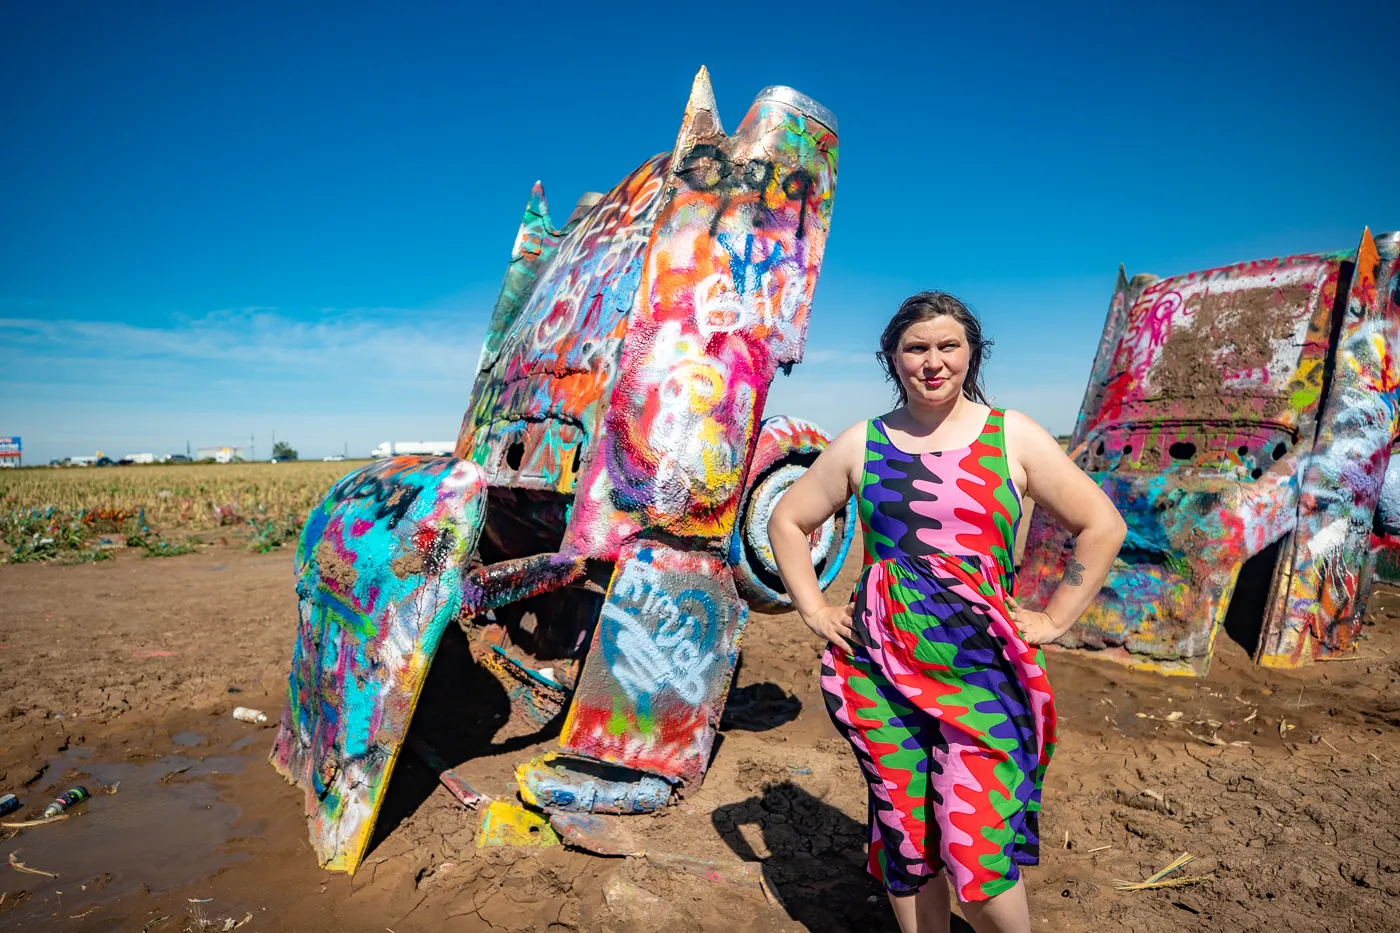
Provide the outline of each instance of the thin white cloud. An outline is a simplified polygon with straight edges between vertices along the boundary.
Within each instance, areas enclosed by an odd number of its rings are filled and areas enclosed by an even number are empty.
[[[197,444],[246,439],[251,430],[264,435],[262,453],[270,449],[270,431],[297,444],[304,455],[341,451],[347,444],[363,453],[384,438],[407,439],[403,432],[430,433],[434,440],[454,437],[470,393],[486,316],[462,311],[377,308],[322,312],[310,319],[293,317],[265,307],[215,312],[158,327],[106,321],[44,319],[32,316],[0,318],[0,346],[7,347],[8,364],[0,373],[0,433],[24,436],[28,462],[117,447],[156,452],[183,450],[186,438]]]
[[[120,322],[0,317],[0,341],[26,352],[29,361],[52,365],[88,363],[119,367],[142,361],[219,364],[278,369],[302,367],[370,368],[380,376],[456,375],[474,367],[483,331],[465,313],[393,309],[358,309],[346,312],[323,312],[317,320],[308,321],[282,315],[268,308],[212,312],[202,317],[164,327],[134,325]]]

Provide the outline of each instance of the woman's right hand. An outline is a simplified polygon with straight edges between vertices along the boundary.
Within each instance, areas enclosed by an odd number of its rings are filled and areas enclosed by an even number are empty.
[[[853,629],[853,602],[841,607],[826,605],[814,613],[801,616],[804,622],[812,632],[827,641],[848,652],[856,645]]]

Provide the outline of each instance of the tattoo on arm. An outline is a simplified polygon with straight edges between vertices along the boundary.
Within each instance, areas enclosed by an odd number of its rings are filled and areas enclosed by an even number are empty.
[[[1074,557],[1070,557],[1066,568],[1062,577],[1062,582],[1070,586],[1080,586],[1083,582],[1083,573],[1086,568],[1083,564],[1077,561]]]

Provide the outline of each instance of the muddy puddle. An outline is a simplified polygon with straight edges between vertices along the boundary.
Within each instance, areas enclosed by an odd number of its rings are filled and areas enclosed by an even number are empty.
[[[172,737],[175,748],[165,755],[137,755],[126,761],[109,761],[91,747],[73,747],[49,759],[41,778],[21,795],[25,808],[4,818],[7,823],[38,819],[51,799],[74,785],[83,785],[93,796],[72,808],[68,819],[22,829],[0,841],[0,863],[8,863],[0,890],[13,907],[4,913],[6,928],[32,930],[66,929],[103,906],[134,893],[155,893],[208,878],[252,854],[244,841],[265,828],[229,801],[239,776],[262,761],[263,743],[246,743],[238,753],[201,757],[193,747],[208,741],[198,733],[180,733]],[[57,877],[26,872],[14,867],[14,862]]]

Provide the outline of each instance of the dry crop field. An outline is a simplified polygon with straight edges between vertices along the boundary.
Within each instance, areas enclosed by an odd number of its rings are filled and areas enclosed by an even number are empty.
[[[296,513],[304,516],[337,479],[362,466],[363,462],[296,461],[281,463],[194,464],[111,467],[22,469],[0,475],[0,501],[5,509],[56,509],[72,512],[99,510],[145,511],[148,522],[158,526],[208,528],[229,523],[220,516],[231,507],[235,515]]]
[[[161,543],[162,536],[188,537],[191,533],[222,528],[244,530],[270,547],[297,534],[307,514],[336,480],[363,465],[364,461],[296,461],[281,463],[196,464],[74,468],[26,468],[0,473],[0,530],[11,561],[42,559],[102,559],[99,535],[118,535],[127,546],[142,545],[152,557],[183,551]]]

